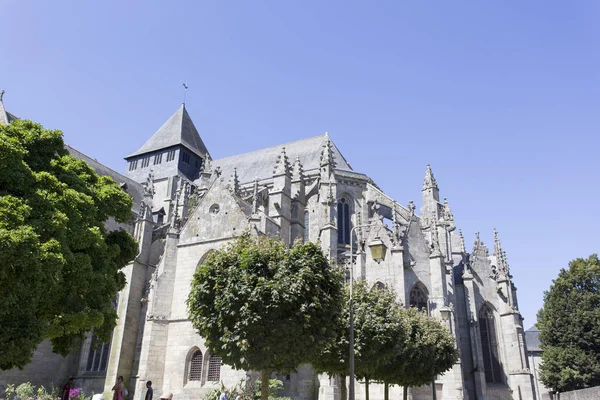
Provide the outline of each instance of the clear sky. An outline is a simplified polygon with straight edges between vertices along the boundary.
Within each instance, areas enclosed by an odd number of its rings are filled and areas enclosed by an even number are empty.
[[[371,176],[378,185],[403,205],[414,199],[419,206],[425,166],[430,162],[442,194],[449,202],[470,250],[478,229],[488,247],[493,248],[493,227],[497,228],[510,263],[527,329],[533,324],[544,293],[560,270],[572,259],[599,251],[598,131],[600,126],[600,4],[597,0],[563,1],[258,1],[34,1],[0,0],[0,89],[5,89],[4,104],[12,113],[64,131],[66,142],[121,172],[125,167],[123,157],[137,150],[179,106],[183,97],[182,81],[189,83],[186,106],[213,157],[218,158],[321,134],[327,131],[354,168]]]

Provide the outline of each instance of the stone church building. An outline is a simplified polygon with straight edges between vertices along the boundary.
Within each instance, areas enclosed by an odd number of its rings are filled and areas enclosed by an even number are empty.
[[[112,176],[134,199],[133,220],[120,226],[130,231],[140,243],[139,256],[124,269],[128,283],[115,302],[119,318],[110,343],[93,346],[94,336],[92,331],[79,350],[65,358],[52,353],[48,342],[40,344],[31,364],[24,369],[0,372],[0,391],[5,384],[25,382],[59,386],[72,374],[87,392],[104,392],[107,400],[118,375],[124,375],[130,398],[143,399],[146,381],[152,380],[156,399],[161,392],[172,392],[175,399],[198,399],[222,383],[230,387],[255,374],[232,369],[207,350],[187,318],[185,303],[195,269],[206,255],[248,229],[253,235],[278,235],[288,244],[297,239],[316,242],[338,264],[346,263],[348,245],[353,242],[355,253],[354,276],[374,284],[392,286],[403,305],[417,307],[444,322],[455,337],[461,360],[450,370],[435,378],[435,387],[410,388],[410,399],[427,399],[456,399],[534,399],[533,380],[529,367],[524,333],[516,291],[497,232],[493,232],[493,244],[489,250],[477,234],[468,251],[461,231],[456,226],[448,201],[442,197],[431,167],[426,166],[420,212],[411,201],[403,205],[380,190],[368,176],[353,169],[327,134],[214,160],[202,140],[183,104],[138,151],[126,157],[126,171],[122,174],[69,147],[70,154],[89,163],[99,174]],[[276,375],[283,381],[286,396],[303,400],[341,398],[337,379],[315,374],[309,365],[303,365],[293,374]],[[377,239],[383,242],[388,252],[383,260],[373,260],[368,246]],[[371,399],[383,399],[383,385],[370,384]],[[0,124],[9,122],[15,117],[7,113],[0,99]],[[356,398],[364,399],[364,384],[357,382]],[[401,387],[391,389],[391,399],[401,398]]]

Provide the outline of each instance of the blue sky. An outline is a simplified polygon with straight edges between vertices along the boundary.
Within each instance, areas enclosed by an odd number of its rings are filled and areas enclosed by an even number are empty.
[[[596,1],[480,1],[220,1],[34,2],[3,0],[2,5],[0,83],[8,111],[64,131],[66,142],[117,170],[124,171],[123,157],[135,151],[181,105],[183,80],[189,83],[186,106],[212,155],[218,158],[328,132],[354,169],[369,174],[380,187],[403,204],[414,199],[419,205],[425,165],[431,163],[443,197],[447,197],[470,249],[477,229],[488,246],[493,249],[492,228],[497,228],[512,269],[526,328],[533,324],[544,293],[558,273],[572,259],[598,252],[598,155],[600,116],[600,4]]]

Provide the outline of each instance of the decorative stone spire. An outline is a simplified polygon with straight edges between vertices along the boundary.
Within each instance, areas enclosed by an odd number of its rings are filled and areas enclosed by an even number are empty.
[[[232,194],[237,195],[239,194],[239,181],[237,173],[237,168],[234,168],[231,176],[230,177],[228,184],[229,189]]]
[[[459,229],[459,244],[460,250],[462,253],[466,253],[466,248],[464,238],[462,231],[462,230]]]
[[[323,149],[321,153],[320,161],[320,165],[322,166],[326,166],[328,165],[334,168],[336,167],[336,163],[334,158],[332,144],[327,134],[326,133],[327,138],[324,145],[323,144]]]
[[[501,243],[499,239],[497,230],[494,227],[494,254],[496,258],[497,266],[494,276],[497,280],[510,279],[510,274],[509,267],[506,258],[506,252],[502,250]]]
[[[439,236],[438,227],[435,218],[433,218],[432,217],[430,226],[431,240],[431,247],[432,251],[430,257],[437,257],[442,256],[442,255],[439,242]]]
[[[252,200],[252,212],[257,214],[258,210],[258,202],[259,198],[258,191],[259,188],[258,183],[258,177],[255,177],[254,184]]]
[[[416,207],[413,200],[410,200],[409,203],[408,208],[411,214],[411,215],[415,215],[414,214]]]
[[[206,153],[200,170],[201,174],[205,174],[210,175],[212,174],[212,161],[211,156],[207,153]]]
[[[454,221],[454,217],[450,209],[448,202],[446,198],[444,198],[443,210],[443,214],[442,216],[444,220],[445,221],[449,222],[453,222]]]
[[[303,166],[299,158],[300,157],[296,157],[292,169],[292,180],[295,181],[301,181],[304,179],[304,175]]]
[[[275,176],[284,175],[289,175],[290,173],[290,167],[289,160],[286,153],[285,148],[286,147],[283,147],[281,152],[277,159],[273,172],[274,177]]]
[[[426,172],[422,189],[424,191],[430,189],[434,189],[439,190],[431,168],[429,164],[428,164],[426,168]]]
[[[489,251],[485,244],[481,241],[479,231],[474,234],[476,235],[476,239],[474,245],[473,251],[473,255],[477,256],[486,257],[489,255]]]
[[[154,181],[154,177],[153,170],[151,169],[147,177],[145,182],[143,183],[142,184],[144,196],[145,197],[153,198],[154,194],[155,194]]]

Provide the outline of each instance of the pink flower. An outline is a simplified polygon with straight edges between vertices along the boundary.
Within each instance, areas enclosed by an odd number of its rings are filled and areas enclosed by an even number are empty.
[[[69,398],[74,398],[78,397],[82,390],[81,388],[74,388],[76,389],[71,389],[69,393]]]

